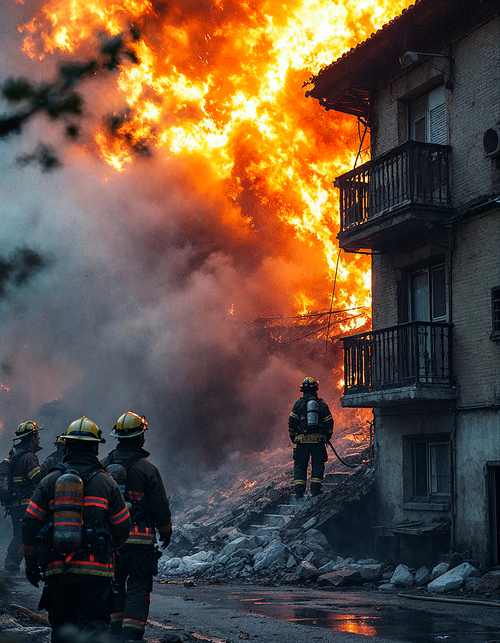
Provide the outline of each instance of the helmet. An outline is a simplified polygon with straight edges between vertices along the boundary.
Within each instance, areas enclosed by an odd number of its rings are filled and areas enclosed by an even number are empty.
[[[65,444],[64,435],[65,434],[57,436],[56,437],[54,442],[54,446],[58,446],[63,445]]]
[[[300,387],[300,391],[317,391],[319,386],[319,382],[312,377],[308,375],[303,381]]]
[[[111,433],[111,437],[122,438],[128,438],[140,435],[147,430],[148,425],[143,415],[142,418],[138,415],[130,411],[128,411],[119,417]]]
[[[36,423],[32,421],[25,421],[20,424],[15,432],[17,438],[13,439],[20,439],[26,436],[39,431],[44,427],[38,427]]]
[[[60,436],[61,441],[65,443],[69,440],[78,440],[104,443],[106,440],[101,437],[102,433],[95,423],[84,416],[82,418],[78,419],[71,423],[65,433]]]

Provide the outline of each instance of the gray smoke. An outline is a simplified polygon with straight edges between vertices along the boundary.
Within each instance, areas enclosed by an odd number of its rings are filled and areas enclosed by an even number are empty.
[[[54,437],[65,430],[69,422],[84,415],[95,421],[108,439],[103,452],[115,444],[108,436],[118,416],[129,410],[145,415],[149,425],[146,447],[184,484],[194,483],[203,469],[219,467],[234,451],[260,451],[287,443],[287,419],[303,376],[312,375],[321,381],[320,394],[332,405],[339,395],[335,387],[339,374],[306,343],[285,348],[255,330],[252,319],[294,312],[293,292],[300,288],[316,295],[329,290],[319,252],[296,240],[293,231],[278,219],[271,205],[265,207],[256,199],[253,185],[244,185],[236,209],[216,184],[209,162],[178,158],[138,158],[127,172],[117,173],[96,157],[69,145],[55,125],[42,120],[29,121],[21,137],[0,142],[0,220],[5,257],[11,258],[18,247],[28,249],[31,257],[50,258],[44,268],[29,274],[21,286],[0,301],[0,372],[4,451],[19,423],[30,418],[45,426],[42,443],[49,454]],[[65,161],[56,172],[41,173],[35,165],[18,166],[16,159],[36,148],[40,141],[50,142]],[[26,60],[10,56],[6,73],[20,72]],[[22,271],[9,273],[13,284]],[[9,31],[10,45],[20,46]],[[237,162],[245,163],[243,148]],[[3,28],[13,29],[12,19]]]

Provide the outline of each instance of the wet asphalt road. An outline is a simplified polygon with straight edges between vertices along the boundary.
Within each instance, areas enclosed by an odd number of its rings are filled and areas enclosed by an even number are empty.
[[[174,584],[155,583],[151,606],[150,621],[146,635],[152,640],[160,640],[169,628],[191,631],[209,640],[235,643],[240,640],[275,641],[290,643],[317,641],[344,643],[367,643],[367,639],[381,643],[496,643],[500,641],[500,627],[499,608],[423,602],[404,599],[395,594],[363,590],[338,592],[296,587],[268,587],[252,585],[213,585],[209,583],[199,583],[194,587],[184,587],[182,583]]]
[[[192,632],[199,640],[220,643],[239,643],[242,639],[261,643],[311,643],[318,641],[341,643],[367,643],[371,640],[380,643],[500,643],[500,608],[415,601],[402,598],[396,594],[363,589],[344,591],[327,591],[303,587],[270,587],[255,585],[215,584],[197,581],[194,587],[185,587],[182,582],[167,584],[154,582],[150,614],[145,639],[147,643],[166,641],[175,633],[182,635],[185,631]],[[16,579],[5,602],[22,605],[36,612],[42,588],[35,589],[21,576]],[[35,643],[35,638],[32,634],[17,640]],[[23,625],[35,625],[24,618]]]

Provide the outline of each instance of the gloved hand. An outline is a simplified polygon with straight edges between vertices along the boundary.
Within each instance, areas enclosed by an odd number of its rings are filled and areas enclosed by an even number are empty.
[[[38,589],[39,583],[42,579],[42,578],[39,566],[36,562],[26,562],[26,577],[30,583]]]
[[[159,536],[159,539],[161,544],[160,546],[162,550],[166,549],[168,546],[170,542],[171,537],[171,533],[167,533]]]

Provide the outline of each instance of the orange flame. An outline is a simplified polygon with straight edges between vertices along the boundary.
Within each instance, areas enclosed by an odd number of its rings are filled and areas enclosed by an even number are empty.
[[[240,215],[237,220],[251,232],[255,224],[253,217],[241,211],[238,199],[244,187],[252,192],[258,208],[271,209],[275,217],[293,230],[296,238],[322,255],[324,285],[315,293],[295,295],[298,312],[326,309],[336,279],[335,307],[361,310],[339,326],[342,333],[356,329],[369,321],[370,299],[370,271],[367,257],[338,255],[338,201],[332,186],[333,178],[351,168],[355,159],[356,125],[353,118],[324,112],[314,100],[305,100],[302,85],[311,76],[401,12],[413,0],[297,0],[287,3],[205,1],[197,8],[170,3],[157,6],[149,0],[50,0],[20,31],[25,32],[24,50],[29,57],[42,59],[49,54],[83,53],[98,33],[111,36],[136,30],[130,44],[139,62],[122,62],[115,90],[108,91],[126,107],[126,115],[112,136],[104,127],[95,128],[94,139],[102,158],[116,171],[124,171],[134,161],[133,146],[147,146],[159,155],[191,158],[205,163],[211,186],[225,195],[231,208]]]

